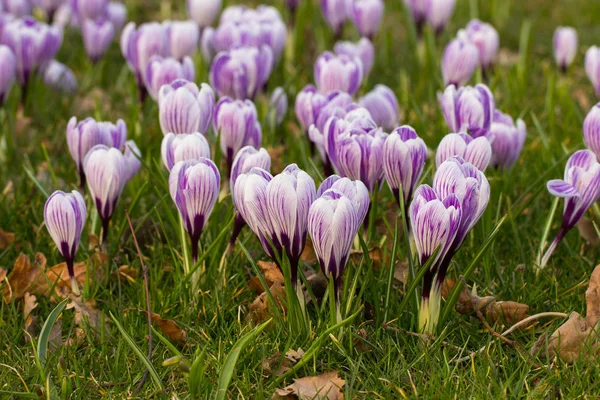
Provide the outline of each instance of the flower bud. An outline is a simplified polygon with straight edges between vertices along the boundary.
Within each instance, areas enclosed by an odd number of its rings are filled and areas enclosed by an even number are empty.
[[[193,62],[190,57],[185,56],[181,62],[173,58],[164,58],[160,56],[153,56],[148,63],[145,74],[145,85],[149,93],[154,100],[158,100],[158,95],[160,90],[163,85],[169,85],[174,81],[179,79],[193,82],[195,79],[195,68]]]
[[[270,112],[274,113],[275,117],[275,121],[277,125],[280,125],[284,118],[287,112],[288,106],[288,102],[286,93],[282,87],[277,87],[272,93],[269,106]]]
[[[187,10],[188,14],[198,25],[202,29],[211,25],[216,19],[222,7],[222,0],[187,0]]]
[[[197,24],[193,21],[170,21],[168,22],[162,23],[168,25],[169,37],[169,42],[170,56],[181,61],[186,57],[193,57],[197,50],[200,37],[200,32]]]
[[[200,133],[196,132],[191,134],[177,134],[169,133],[163,137],[161,148],[161,154],[163,162],[167,170],[171,171],[175,164],[181,161],[197,160],[201,158],[210,158],[210,148],[208,143],[204,136]]]
[[[375,51],[373,45],[369,39],[364,37],[355,43],[347,41],[340,41],[335,44],[334,48],[334,52],[339,55],[345,55],[351,58],[356,57],[362,62],[363,70],[363,76],[368,76],[373,66],[375,55]]]
[[[371,38],[374,36],[378,29],[383,16],[384,4],[382,0],[347,0],[347,12],[348,16],[352,21],[361,35]]]
[[[445,90],[443,94],[438,94],[438,99],[446,122],[450,131],[455,132],[467,132],[474,137],[484,136],[489,132],[495,108],[495,103],[493,95],[487,86],[479,84],[474,87],[469,86],[458,89],[453,85],[448,86]]]
[[[523,148],[526,137],[526,124],[520,119],[518,119],[516,125],[511,117],[502,113],[498,110],[495,110],[494,117],[489,134],[487,135],[491,140],[492,156],[490,164],[495,167],[500,167],[506,169],[510,168],[517,160]]]
[[[457,38],[452,40],[445,48],[442,58],[442,74],[445,85],[452,85],[461,86],[468,82],[477,67],[479,58],[479,53],[477,47],[460,35]]]
[[[600,49],[596,46],[591,46],[586,53],[585,60],[585,70],[587,75],[595,90],[596,96],[600,98]]]
[[[466,30],[468,40],[476,46],[479,56],[479,63],[484,70],[488,68],[493,62],[499,48],[499,36],[497,31],[491,24],[482,22],[476,18],[468,23]]]
[[[160,124],[163,134],[172,133],[192,133],[199,132],[206,134],[211,124],[215,101],[213,89],[208,85],[203,83],[199,89],[195,83],[180,79],[161,87],[158,98],[159,114]]]
[[[362,62],[356,57],[351,57],[344,55],[339,55],[326,51],[317,58],[314,69],[314,76],[316,85],[320,92],[327,94],[339,90],[353,95],[357,92],[362,82],[363,76],[363,69]]]
[[[326,21],[336,35],[339,35],[342,27],[347,17],[347,13],[346,4],[345,0],[320,0],[321,10],[324,17]]]
[[[487,138],[482,136],[475,139],[469,135],[464,133],[450,133],[444,137],[438,146],[436,153],[436,166],[438,167],[447,160],[455,156],[460,156],[467,162],[472,164],[481,171],[485,170],[490,162],[492,155],[492,148]]]
[[[373,90],[360,99],[359,103],[368,110],[376,124],[386,130],[390,131],[398,127],[399,121],[399,108],[397,99],[393,91],[385,85],[377,84]]]
[[[14,83],[16,74],[16,60],[14,55],[11,49],[4,45],[0,45],[0,108],[3,103],[5,98],[7,98],[10,91]]]
[[[554,57],[557,65],[564,71],[571,65],[577,53],[578,47],[578,40],[577,31],[571,27],[557,27],[554,33],[553,40],[553,47]]]
[[[82,35],[85,49],[92,62],[97,62],[107,50],[113,40],[115,33],[114,26],[110,20],[102,19],[92,20],[88,19],[84,19],[82,25]]]

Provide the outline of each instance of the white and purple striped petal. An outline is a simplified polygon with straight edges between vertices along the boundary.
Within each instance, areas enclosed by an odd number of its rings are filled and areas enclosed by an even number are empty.
[[[438,167],[445,161],[455,156],[460,156],[466,161],[472,164],[481,171],[485,171],[492,157],[492,147],[489,141],[486,137],[479,137],[474,139],[469,135],[465,133],[451,133],[444,137],[438,146],[436,153],[436,166]]]
[[[167,170],[171,171],[175,164],[181,161],[196,160],[203,158],[210,158],[210,147],[205,137],[200,132],[189,134],[177,134],[169,133],[163,137],[161,148],[161,154],[163,162]]]

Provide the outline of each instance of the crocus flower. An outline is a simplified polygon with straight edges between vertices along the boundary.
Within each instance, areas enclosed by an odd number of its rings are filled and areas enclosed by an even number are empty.
[[[220,135],[220,145],[222,153],[226,156],[227,166],[231,167],[234,158],[237,152],[244,146],[250,145],[259,148],[262,140],[262,132],[258,117],[256,108],[250,100],[234,100],[228,97],[224,97],[216,104],[214,115],[214,129],[216,133]]]
[[[445,27],[450,19],[454,11],[455,5],[456,0],[430,0],[424,2],[427,3],[427,16],[426,14],[427,21],[438,35],[442,32]],[[415,0],[418,1],[424,1],[422,0]]]
[[[211,66],[210,75],[210,82],[220,96],[227,96],[242,100],[245,99],[253,99],[266,83],[271,73],[273,62],[273,56],[271,47],[264,45],[258,48],[256,47],[244,47],[222,52],[215,57]]]
[[[104,16],[109,3],[108,0],[72,0],[71,3],[75,13],[79,16],[83,18],[94,19],[99,18]]]
[[[390,88],[381,84],[377,84],[373,90],[360,99],[359,103],[368,110],[375,122],[384,129],[389,131],[395,129],[399,124],[399,108],[396,96]]]
[[[595,153],[598,159],[600,159],[600,103],[597,103],[590,111],[587,115],[584,121],[583,127],[583,131],[584,141],[588,149]]]
[[[170,194],[178,209],[191,240],[192,246],[192,258],[195,263],[198,259],[198,242],[218,198],[220,187],[220,174],[215,164],[209,158],[201,158],[197,160],[179,161],[171,170],[169,178],[169,188]]]
[[[163,23],[163,24],[168,26],[169,38],[169,44],[170,56],[178,60],[183,61],[185,57],[193,57],[197,50],[200,38],[200,31],[197,24],[193,21],[168,21]]]
[[[60,6],[66,3],[66,0],[34,0],[34,4],[46,13],[50,22],[53,22],[53,16]]]
[[[407,124],[396,129],[386,138],[383,153],[383,169],[386,180],[399,206],[400,204],[400,188],[402,188],[404,207],[408,207],[413,192],[422,174],[427,156],[427,148],[423,140],[419,138],[415,130]]]
[[[591,46],[587,51],[585,57],[585,70],[587,75],[595,90],[596,96],[600,98],[600,49],[596,46]]]
[[[115,35],[115,30],[111,21],[106,19],[98,19],[96,20],[84,19],[82,23],[82,35],[85,49],[92,62],[96,63],[108,49]]]
[[[124,26],[127,21],[127,9],[124,4],[117,2],[109,2],[106,9],[106,15],[108,19],[112,22],[115,32],[120,33]]]
[[[468,82],[478,65],[479,55],[477,47],[468,40],[462,35],[460,35],[451,41],[446,47],[443,54],[441,65],[443,78],[445,85],[452,85],[461,86]]]
[[[337,42],[334,46],[334,52],[339,55],[345,55],[352,58],[357,57],[362,62],[363,68],[363,76],[368,76],[372,68],[374,62],[375,54],[374,46],[369,39],[364,37],[357,41],[358,42],[342,41]]]
[[[10,22],[4,27],[2,34],[1,42],[10,48],[15,55],[16,63],[17,78],[21,85],[25,85],[28,81],[31,74],[35,72],[42,64],[52,59],[58,51],[62,43],[62,30],[54,26],[49,26],[30,17],[26,17],[22,19],[17,19]]]
[[[86,177],[84,171],[84,160],[88,152],[95,146],[101,144],[110,147],[121,149],[125,144],[127,136],[127,128],[125,122],[119,118],[116,124],[108,122],[97,122],[91,118],[78,122],[76,117],[72,117],[69,121],[67,126],[66,133],[67,144],[71,155],[76,165],[80,178],[80,185],[82,189],[85,187]]]
[[[16,70],[16,60],[14,55],[11,49],[4,45],[0,45],[0,108],[8,95],[13,85],[15,80]]]
[[[277,87],[273,92],[270,99],[269,108],[274,115],[275,121],[277,125],[280,125],[284,118],[288,108],[288,102],[287,95],[282,87]]]
[[[17,18],[25,17],[31,14],[32,10],[32,3],[28,0],[0,0],[0,12],[4,12],[12,15]]]
[[[495,103],[493,95],[487,86],[479,84],[474,87],[469,86],[458,89],[453,85],[448,86],[445,90],[443,94],[438,94],[438,99],[446,122],[450,131],[455,132],[467,132],[474,137],[484,136],[489,132],[495,108]]]
[[[547,187],[550,193],[554,196],[565,199],[565,202],[561,227],[555,238],[547,250],[541,261],[540,268],[544,268],[553,252],[562,239],[579,221],[591,206],[595,202],[600,198],[600,165],[597,160],[595,154],[589,150],[581,150],[574,153],[569,159],[566,166],[563,180],[557,179],[551,180],[547,183]]]
[[[482,22],[476,18],[468,23],[466,30],[467,39],[476,46],[479,56],[479,63],[484,71],[493,63],[499,48],[499,36],[497,31],[491,24]]]
[[[45,204],[44,211],[44,221],[49,233],[63,257],[66,263],[71,283],[72,290],[75,295],[79,295],[79,290],[74,273],[74,261],[87,215],[87,211],[84,199],[79,192],[75,191],[68,193],[60,191],[55,191],[48,199]]]
[[[365,36],[371,38],[374,36],[378,29],[383,16],[384,4],[382,0],[347,0],[347,13],[349,18],[355,25],[361,36]]]
[[[356,57],[351,57],[344,55],[337,55],[331,52],[327,51],[318,57],[314,67],[314,77],[316,85],[319,91],[325,94],[336,91],[341,91],[346,92],[352,95],[356,93],[362,83],[363,75],[363,69],[362,62]]]
[[[520,118],[516,122],[508,115],[504,114],[498,110],[495,110],[492,125],[488,137],[491,141],[492,155],[490,163],[491,166],[509,169],[517,160],[523,148],[526,137],[526,125]]]
[[[211,27],[207,27],[202,31],[200,41],[200,48],[204,59],[207,63],[211,62],[214,56],[216,51],[214,47],[214,38],[215,30]]]
[[[205,83],[201,84],[200,89],[195,83],[182,79],[178,79],[167,85],[163,85],[159,91],[158,100],[160,124],[163,134],[172,133],[192,133],[199,132],[206,134],[211,124],[215,101],[214,93],[211,87]]]
[[[464,133],[450,133],[444,137],[438,146],[436,153],[436,166],[438,167],[447,160],[455,156],[460,156],[466,161],[472,164],[481,171],[485,170],[489,164],[492,157],[492,147],[488,139],[482,136],[475,139],[469,135]]]
[[[181,62],[173,58],[164,58],[160,56],[153,56],[149,61],[146,68],[145,79],[145,85],[148,92],[154,100],[158,99],[159,91],[163,85],[169,85],[174,81],[181,79],[188,81],[193,82],[195,78],[195,69],[194,64],[190,57],[185,56]]]
[[[577,53],[578,47],[578,40],[577,31],[571,27],[563,27],[561,26],[556,28],[553,38],[553,50],[556,63],[564,73],[573,61]]]
[[[327,97],[317,91],[317,89],[312,85],[307,85],[297,94],[295,104],[295,113],[302,130],[307,134],[311,125],[315,124],[322,107],[327,104]]]
[[[141,152],[133,140],[127,140],[124,146],[124,154],[126,169],[125,180],[127,182],[131,180],[136,176],[139,171],[141,167]]]
[[[56,91],[62,92],[70,94],[74,93],[77,89],[78,84],[75,76],[71,69],[65,65],[55,60],[51,60],[41,66],[39,72],[44,83],[49,87]]]
[[[403,0],[406,7],[411,14],[417,28],[419,34],[422,30],[424,25],[427,19],[428,3],[430,3],[426,0]]]
[[[216,19],[222,7],[222,0],[186,0],[188,14],[198,25],[201,30],[211,25]]]
[[[359,180],[352,180],[348,178],[343,178],[337,175],[331,175],[322,182],[317,191],[316,198],[320,198],[323,194],[331,189],[340,192],[350,200],[357,210],[359,226],[363,224],[370,206],[370,196],[367,187]]]
[[[161,148],[161,154],[163,162],[167,170],[171,171],[176,163],[181,161],[196,160],[203,158],[210,158],[210,147],[207,140],[205,138],[201,133],[195,132],[197,133],[185,134],[177,134],[169,133],[163,137]]]
[[[333,31],[336,36],[340,36],[343,25],[347,17],[346,0],[320,0],[321,10],[326,21]]]

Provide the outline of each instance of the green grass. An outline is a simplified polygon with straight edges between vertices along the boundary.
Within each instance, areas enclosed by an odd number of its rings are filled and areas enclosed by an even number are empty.
[[[166,172],[159,161],[161,138],[156,105],[151,100],[139,108],[134,82],[115,42],[104,60],[94,69],[85,56],[78,32],[67,32],[58,59],[73,68],[81,85],[75,97],[52,93],[39,82],[34,85],[24,112],[19,107],[19,90],[15,87],[0,119],[3,134],[15,131],[16,141],[0,168],[1,189],[13,185],[0,196],[0,228],[17,234],[15,243],[0,253],[0,267],[10,270],[20,251],[32,258],[37,251],[46,254],[50,266],[62,261],[43,225],[44,192],[76,189],[77,175],[66,146],[65,129],[70,116],[115,120],[123,117],[142,152],[144,165],[139,175],[127,185],[112,222],[105,281],[91,281],[85,292],[105,314],[109,332],[99,338],[89,331],[78,346],[65,346],[46,354],[45,373],[57,394],[69,398],[164,398],[189,396],[188,379],[180,367],[162,366],[162,362],[181,353],[189,366],[204,350],[203,373],[197,391],[203,399],[214,397],[224,368],[237,341],[256,326],[247,320],[250,304],[256,296],[247,285],[254,269],[239,245],[227,258],[227,285],[220,285],[218,268],[229,234],[219,237],[233,213],[230,197],[217,204],[202,238],[206,269],[196,297],[184,277],[176,211],[166,188]],[[600,35],[600,12],[590,0],[534,1],[460,1],[449,27],[420,62],[410,35],[400,0],[386,1],[385,22],[375,40],[377,62],[362,91],[382,82],[395,90],[402,106],[403,122],[413,126],[432,150],[447,132],[435,95],[442,87],[438,61],[446,42],[475,15],[494,24],[500,33],[502,51],[517,56],[514,63],[499,62],[488,81],[500,110],[527,122],[528,136],[522,156],[511,172],[487,171],[493,193],[487,211],[466,241],[448,273],[455,279],[463,274],[498,221],[508,215],[498,234],[468,278],[469,285],[476,284],[480,294],[530,304],[530,313],[585,311],[584,291],[600,251],[587,247],[575,230],[568,235],[538,278],[533,267],[553,198],[545,191],[546,180],[562,176],[567,156],[583,146],[581,129],[583,118],[596,99],[583,70],[583,53]],[[307,307],[312,328],[309,337],[298,337],[277,317],[240,352],[228,389],[229,398],[269,398],[276,387],[286,386],[293,378],[337,370],[346,381],[345,398],[552,398],[599,397],[598,363],[581,361],[571,365],[540,360],[535,367],[486,331],[476,318],[451,313],[437,341],[427,345],[402,330],[413,330],[417,310],[410,300],[400,315],[403,296],[395,285],[387,302],[388,263],[376,271],[367,259],[349,263],[346,286],[359,277],[352,310],[365,309],[346,327],[338,341],[325,337],[311,359],[281,383],[261,368],[262,361],[276,352],[301,347],[307,351],[329,327],[328,308]],[[284,60],[276,67],[268,87],[285,86],[292,105],[297,92],[312,79],[312,65],[318,53],[332,46],[332,35],[323,22],[317,4],[304,2]],[[33,392],[46,385],[36,360],[35,346],[25,342],[22,302],[0,303],[0,391]],[[154,337],[153,365],[163,390],[149,377],[140,394],[133,394],[145,369],[132,344],[146,356],[148,328],[144,310],[146,306],[141,268],[124,212],[128,209],[149,271],[151,307],[164,318],[175,320],[189,335],[184,347]],[[286,146],[273,171],[294,162],[314,176],[318,176],[307,157],[309,142],[300,135],[292,109],[281,126],[273,130],[266,125],[268,97],[260,95],[256,101],[263,123],[265,146]],[[567,76],[558,76],[552,57],[552,33],[557,25],[575,25],[580,36],[580,52]],[[134,21],[185,17],[181,2],[126,1]],[[552,333],[563,321],[543,320],[536,326],[510,335],[528,351],[542,332]],[[246,229],[239,238],[254,260],[267,260],[256,238]],[[390,228],[367,244],[370,248],[385,240],[383,250],[389,256],[396,221],[392,219],[378,225]],[[119,281],[110,274],[125,263],[141,271],[133,283]],[[77,260],[85,261],[94,256],[88,245],[93,223],[88,218]],[[378,199],[379,218],[395,208],[388,188],[383,186]],[[62,316],[62,340],[74,336],[73,310],[65,310]],[[37,333],[56,304],[39,297]],[[449,361],[486,345],[486,351],[459,365]],[[197,82],[207,81],[207,68],[197,55]],[[398,238],[397,258],[405,260],[408,252],[402,236]],[[354,40],[359,36],[349,24],[344,37]],[[387,329],[379,323],[385,311],[391,323]],[[560,224],[558,215],[550,227],[553,236]],[[123,332],[109,319],[112,312]],[[431,180],[431,167],[423,180]]]

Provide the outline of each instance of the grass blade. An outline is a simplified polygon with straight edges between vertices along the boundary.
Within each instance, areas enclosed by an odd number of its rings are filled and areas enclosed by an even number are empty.
[[[43,369],[44,368],[47,354],[49,339],[52,328],[65,308],[69,298],[66,298],[58,304],[51,312],[45,322],[41,330],[37,345],[37,349],[36,352],[40,363]]]

